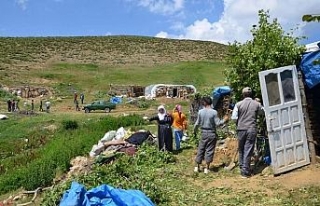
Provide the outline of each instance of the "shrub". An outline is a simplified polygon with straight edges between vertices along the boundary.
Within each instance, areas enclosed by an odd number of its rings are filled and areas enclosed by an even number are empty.
[[[78,128],[78,126],[79,126],[77,121],[73,120],[66,120],[62,122],[63,126],[64,129],[67,130],[74,130]]]
[[[229,51],[227,60],[230,67],[230,69],[225,70],[227,83],[231,86],[234,92],[236,99],[241,99],[241,89],[249,85],[257,95],[259,98],[261,91],[259,83],[258,72],[283,66],[296,64],[299,62],[300,56],[304,49],[302,46],[298,45],[299,38],[293,37],[293,35],[284,33],[283,29],[276,19],[269,23],[270,16],[269,13],[261,10],[259,12],[259,20],[258,25],[254,25],[251,31],[254,38],[243,44],[236,42],[229,46]]]
[[[143,98],[141,99],[137,102],[138,108],[145,109],[146,109],[150,108],[151,104],[151,101],[147,100]]]

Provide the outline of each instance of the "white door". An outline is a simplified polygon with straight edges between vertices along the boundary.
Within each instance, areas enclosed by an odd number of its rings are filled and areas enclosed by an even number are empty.
[[[304,114],[303,116],[298,80],[297,71],[295,66],[287,66],[279,68],[259,72],[259,77],[263,101],[266,117],[271,157],[274,174],[278,174],[309,164],[310,160],[304,122]]]

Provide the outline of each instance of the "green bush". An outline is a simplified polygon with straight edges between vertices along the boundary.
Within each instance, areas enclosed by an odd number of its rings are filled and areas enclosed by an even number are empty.
[[[101,165],[94,167],[90,174],[77,177],[75,177],[75,180],[85,185],[87,189],[106,183],[117,188],[130,189],[138,189],[142,191],[156,203],[164,203],[168,201],[166,186],[167,182],[162,180],[164,179],[159,176],[164,176],[163,171],[166,167],[166,164],[175,163],[176,159],[171,153],[161,152],[152,146],[143,145],[139,150],[135,156],[121,155],[112,165]],[[66,184],[58,185],[51,191],[47,192],[44,196],[42,204],[46,206],[57,205],[62,196],[63,192],[70,187],[71,182],[70,181]]]
[[[10,98],[13,98],[13,95],[6,91],[2,89],[0,89],[0,99],[6,100]]]
[[[138,108],[145,109],[151,108],[150,107],[151,105],[151,101],[149,100],[147,100],[143,98],[141,99],[137,102]]]
[[[299,40],[302,38],[294,37],[292,33],[285,33],[277,19],[270,20],[270,16],[269,11],[259,10],[259,21],[257,25],[254,25],[251,31],[253,39],[243,43],[235,42],[228,47],[228,56],[227,61],[230,66],[225,72],[226,77],[226,81],[232,88],[236,99],[238,100],[242,98],[242,89],[245,87],[250,86],[254,92],[256,96],[261,98],[261,91],[258,74],[261,71],[289,65],[297,65],[301,58],[300,56],[305,49],[304,46],[299,45]]]
[[[77,121],[71,120],[65,120],[61,123],[63,124],[63,128],[66,130],[74,130],[78,128],[79,126]]]

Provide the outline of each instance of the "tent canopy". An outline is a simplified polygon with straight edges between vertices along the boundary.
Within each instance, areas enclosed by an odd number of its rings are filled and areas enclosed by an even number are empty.
[[[300,64],[300,68],[305,77],[305,81],[307,85],[310,89],[314,87],[320,83],[320,50],[318,50],[316,51],[307,53],[302,56],[302,59]]]

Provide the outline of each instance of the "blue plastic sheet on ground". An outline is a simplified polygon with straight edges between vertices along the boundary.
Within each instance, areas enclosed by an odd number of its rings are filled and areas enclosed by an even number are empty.
[[[301,70],[305,77],[305,81],[307,85],[310,89],[314,87],[320,83],[320,50],[317,51],[308,53],[307,53],[303,55],[300,65]]]
[[[131,190],[117,189],[105,184],[92,189],[87,192],[84,186],[76,182],[72,182],[70,189],[65,192],[60,202],[60,206],[154,206],[151,200],[142,192],[138,190]]]
[[[118,104],[122,103],[122,98],[120,97],[112,97],[110,100],[111,103]]]

